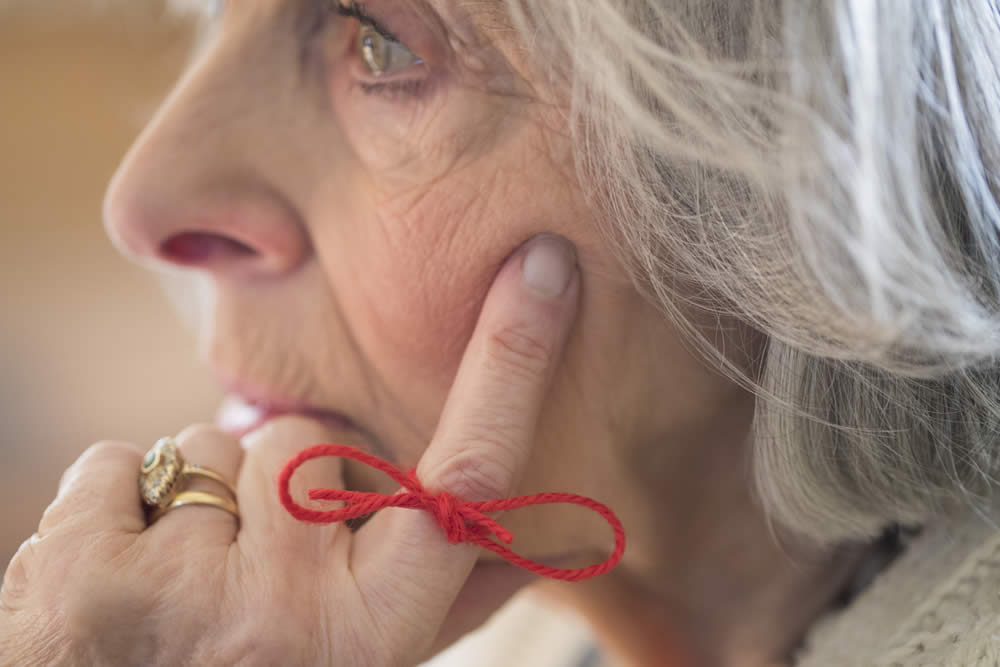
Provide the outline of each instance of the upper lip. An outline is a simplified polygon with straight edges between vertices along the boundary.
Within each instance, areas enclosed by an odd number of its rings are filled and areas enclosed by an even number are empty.
[[[240,379],[236,379],[231,376],[218,372],[216,374],[225,394],[237,397],[248,404],[270,413],[281,414],[297,414],[319,416],[337,417],[353,423],[353,419],[347,415],[337,410],[317,405],[305,399],[295,398],[267,389],[264,385]]]
[[[388,460],[394,460],[394,455],[377,433],[368,428],[352,414],[327,406],[321,405],[309,399],[290,396],[291,392],[283,393],[268,388],[262,383],[244,379],[224,373],[217,365],[214,370],[219,383],[226,394],[236,398],[258,409],[265,415],[265,419],[286,415],[298,415],[322,421],[329,425],[335,424],[339,429],[353,431],[361,437],[366,446],[379,456]]]

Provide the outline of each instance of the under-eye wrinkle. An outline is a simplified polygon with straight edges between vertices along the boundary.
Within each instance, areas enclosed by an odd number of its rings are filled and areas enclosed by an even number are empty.
[[[424,85],[424,81],[420,79],[379,82],[372,83],[364,82],[359,84],[360,89],[366,94],[376,94],[391,98],[398,95],[413,97],[419,96],[423,91]]]

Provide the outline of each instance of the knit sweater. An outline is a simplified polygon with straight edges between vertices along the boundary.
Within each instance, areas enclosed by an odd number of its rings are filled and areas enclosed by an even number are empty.
[[[931,525],[846,609],[821,620],[810,634],[795,667],[1000,667],[1000,529],[996,526],[1000,511],[982,514],[971,512]]]
[[[1000,508],[986,516],[971,511],[927,527],[850,605],[821,619],[809,634],[793,667],[1000,667],[1000,529]],[[528,595],[517,599],[483,629],[466,639],[428,667],[509,667],[612,667],[611,659],[599,657],[582,623],[565,613],[544,607]]]

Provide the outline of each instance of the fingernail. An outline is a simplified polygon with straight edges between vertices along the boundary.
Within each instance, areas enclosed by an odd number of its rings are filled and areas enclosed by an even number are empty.
[[[577,259],[575,248],[569,241],[557,235],[545,234],[530,241],[523,263],[523,279],[525,286],[543,298],[553,299],[562,295],[568,287],[575,271]]]

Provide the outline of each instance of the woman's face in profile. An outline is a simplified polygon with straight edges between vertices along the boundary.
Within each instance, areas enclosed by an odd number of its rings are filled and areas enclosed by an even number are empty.
[[[718,397],[732,395],[728,384],[703,370],[657,313],[638,296],[601,234],[575,174],[564,105],[531,71],[497,5],[439,0],[368,0],[362,13],[330,3],[281,0],[232,1],[217,19],[216,31],[182,82],[129,154],[108,194],[106,217],[111,234],[123,249],[142,260],[207,276],[200,322],[203,353],[236,403],[325,417],[333,438],[363,444],[404,466],[414,465],[430,439],[488,287],[508,254],[539,233],[563,234],[578,247],[583,278],[581,313],[543,415],[531,471],[520,492],[565,491],[589,495],[615,506],[634,535],[629,554],[641,555],[652,494],[660,494],[645,451],[671,434],[692,433],[712,418]],[[611,544],[605,525],[584,511],[539,508],[506,517],[520,553],[539,559],[562,557],[567,566],[599,561]],[[392,482],[353,471],[349,485],[392,492]]]

